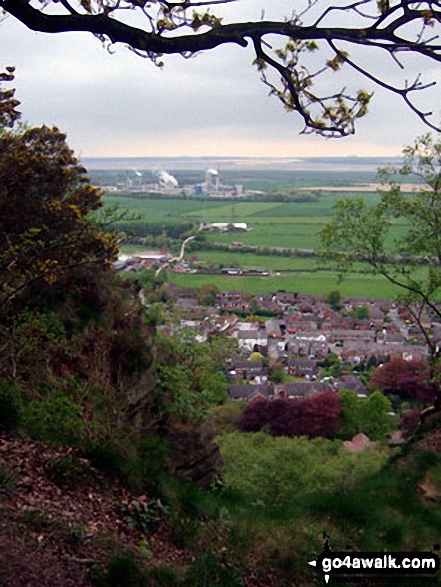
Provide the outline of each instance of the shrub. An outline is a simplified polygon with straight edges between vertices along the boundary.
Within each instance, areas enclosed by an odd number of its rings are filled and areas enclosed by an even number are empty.
[[[218,434],[222,432],[233,432],[239,430],[239,422],[241,415],[241,408],[236,404],[228,403],[223,405],[214,407],[211,411],[211,417],[215,426],[216,432]]]
[[[23,426],[30,437],[43,442],[53,442],[68,445],[79,445],[83,441],[85,430],[84,423],[82,419],[82,410],[81,406],[73,402],[69,397],[61,395],[52,399],[42,400],[34,402],[25,407],[23,411]]]
[[[360,453],[351,453],[345,449],[340,441],[333,441],[322,438],[310,440],[304,437],[294,438],[281,437],[275,438],[262,432],[252,434],[235,433],[222,435],[219,439],[222,457],[224,462],[223,479],[227,487],[246,495],[251,504],[265,504],[269,506],[287,506],[301,501],[306,495],[318,492],[340,491],[353,486],[360,480],[378,471],[388,458],[387,450],[366,449]]]
[[[87,458],[89,458],[93,465],[105,473],[109,478],[124,478],[126,469],[128,463],[126,457],[118,446],[112,440],[98,440],[90,447],[86,453]]]
[[[211,554],[207,554],[196,559],[192,566],[190,573],[182,587],[198,587],[202,586],[209,587],[243,587],[244,585],[240,572],[232,565],[221,561],[215,556]]]
[[[169,508],[163,505],[159,499],[157,500],[150,499],[144,501],[138,500],[134,500],[127,506],[120,508],[124,516],[124,520],[130,528],[144,533],[148,533],[158,526],[163,519],[169,514]]]
[[[141,587],[145,584],[141,570],[133,557],[128,554],[120,554],[110,558],[108,562],[107,570],[103,572],[96,571],[91,579],[97,587]]]
[[[149,586],[156,587],[178,587],[182,585],[181,581],[173,570],[167,567],[155,567],[147,571],[146,577],[149,581]]]

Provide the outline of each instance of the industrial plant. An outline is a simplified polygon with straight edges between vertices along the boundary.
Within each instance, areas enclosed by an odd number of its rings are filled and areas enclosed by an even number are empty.
[[[106,185],[101,187],[110,192],[120,191],[127,192],[151,192],[175,195],[189,196],[194,195],[199,196],[230,197],[237,197],[250,195],[256,192],[251,192],[244,190],[243,185],[238,184],[234,185],[228,185],[223,183],[220,172],[214,168],[207,169],[203,177],[203,181],[193,184],[180,185],[177,179],[166,170],[145,171],[141,172],[134,168],[127,170],[125,181],[119,182],[115,185]]]

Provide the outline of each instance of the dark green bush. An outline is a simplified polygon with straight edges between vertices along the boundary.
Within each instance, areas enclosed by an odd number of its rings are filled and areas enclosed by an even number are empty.
[[[96,568],[92,569],[91,576],[92,583],[98,587],[142,587],[146,585],[142,572],[133,557],[128,554],[119,554],[110,558],[106,569]]]
[[[18,388],[4,381],[0,382],[0,430],[3,430],[7,432],[13,432],[17,430],[21,424],[22,414],[21,390]]]
[[[117,445],[109,439],[104,441],[97,441],[86,453],[86,457],[90,459],[93,465],[105,473],[109,478],[124,478],[126,473],[127,461],[125,456]]]
[[[219,558],[211,554],[207,554],[198,558],[192,565],[189,575],[182,585],[185,587],[199,587],[203,585],[205,587],[243,587],[244,585],[240,572],[233,566],[223,561]]]
[[[85,428],[82,416],[82,410],[81,406],[75,403],[68,397],[64,395],[60,395],[50,399],[36,401],[26,406],[23,410],[23,427],[30,437],[43,442],[58,443],[73,446],[81,444],[84,438]]]
[[[152,587],[180,587],[182,583],[173,570],[166,567],[156,567],[146,572],[146,579],[148,579],[148,585]]]
[[[118,508],[124,516],[124,520],[131,529],[146,533],[150,532],[158,526],[169,514],[169,508],[161,503],[159,499],[157,500],[152,499],[144,501],[133,500],[129,505],[122,508]]]

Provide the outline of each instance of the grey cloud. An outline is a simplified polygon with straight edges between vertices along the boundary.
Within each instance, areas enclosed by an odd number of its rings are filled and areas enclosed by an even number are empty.
[[[52,36],[32,33],[15,21],[9,19],[0,25],[2,47],[6,49],[7,59],[3,65],[17,65],[16,85],[24,116],[32,124],[55,124],[67,132],[74,146],[90,155],[101,150],[102,143],[113,144],[116,153],[120,144],[141,141],[152,144],[159,140],[171,144],[176,140],[182,141],[182,136],[193,137],[203,136],[209,139],[207,143],[215,148],[217,137],[229,138],[233,149],[235,141],[245,138],[259,142],[280,140],[283,145],[288,141],[312,141],[310,137],[300,138],[296,135],[302,128],[302,121],[294,114],[287,114],[277,99],[268,97],[268,90],[261,83],[257,72],[251,65],[252,51],[231,46],[200,55],[187,61],[179,57],[167,57],[164,71],[159,71],[149,62],[137,57],[121,47],[116,48],[116,55],[108,55],[97,40],[82,34]],[[371,108],[371,115],[359,122],[357,136],[345,140],[356,152],[365,142],[401,145],[427,129],[410,113],[398,98],[377,90]],[[252,12],[257,13],[253,0],[245,0],[234,7],[244,20]],[[334,142],[314,139],[318,153],[332,153]],[[353,76],[345,71],[340,76],[339,87],[353,80]],[[336,77],[331,75],[324,79],[324,88],[335,88]],[[378,61],[379,74],[390,75],[390,66]],[[285,14],[293,0],[283,0],[276,5]],[[370,89],[370,83],[350,82]]]

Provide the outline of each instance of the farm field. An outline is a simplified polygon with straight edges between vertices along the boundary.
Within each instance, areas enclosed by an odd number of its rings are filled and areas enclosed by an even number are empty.
[[[319,269],[319,264],[317,260],[313,258],[285,257],[280,256],[266,255],[245,254],[238,250],[233,252],[213,251],[196,251],[194,254],[199,265],[221,265],[224,267],[238,267],[242,269],[265,269],[272,272],[315,271]]]
[[[353,197],[361,194],[351,193],[340,194],[338,191],[331,193],[322,193],[317,201],[305,202],[258,202],[238,200],[229,200],[225,202],[217,202],[217,207],[211,205],[205,212],[206,222],[215,222],[230,221],[234,206],[234,214],[237,219],[251,218],[256,219],[296,217],[296,218],[311,217],[328,217],[332,215],[332,209],[336,200],[344,195],[346,197]],[[378,202],[379,199],[377,194],[366,195],[366,199],[373,204]],[[204,202],[199,212],[191,211],[184,215],[191,217],[195,215],[200,215],[205,206]],[[214,204],[215,202],[204,200],[209,204]]]
[[[206,284],[214,285],[221,291],[228,291],[237,290],[255,294],[260,293],[273,293],[280,290],[320,296],[326,296],[332,289],[338,289],[343,296],[352,297],[393,298],[399,292],[382,277],[363,276],[352,274],[339,284],[337,272],[321,271],[317,273],[299,273],[295,275],[267,277],[242,277],[217,275],[179,274],[168,272],[168,281],[184,287],[198,288]]]
[[[161,198],[135,197],[108,195],[105,199],[110,203],[118,202],[120,209],[135,213],[138,217],[134,222],[142,229],[142,223],[146,223],[146,235],[151,225],[157,225],[164,229],[166,237],[171,244],[171,237],[167,235],[167,227],[182,225],[185,232],[192,223],[196,234],[200,223],[246,222],[251,230],[227,234],[204,232],[204,236],[211,246],[215,243],[226,245],[236,241],[256,248],[280,249],[317,250],[320,246],[319,232],[332,217],[334,205],[337,199],[363,196],[369,203],[376,204],[380,196],[373,192],[357,192],[357,184],[374,178],[363,174],[353,174],[345,173],[339,177],[337,173],[299,174],[294,182],[290,173],[241,171],[245,186],[258,189],[293,188],[308,185],[320,186],[315,191],[319,200],[311,202],[287,202],[234,200],[202,198]],[[394,297],[398,291],[382,278],[363,274],[364,268],[361,263],[344,282],[339,282],[337,273],[327,268],[315,258],[288,257],[281,255],[259,255],[238,249],[230,252],[207,249],[192,252],[202,266],[215,268],[232,266],[244,269],[258,269],[270,271],[271,277],[237,277],[214,275],[168,273],[169,281],[196,288],[206,283],[215,284],[221,290],[236,289],[255,293],[276,291],[280,289],[325,296],[331,289],[338,288],[344,296]],[[394,240],[399,238],[406,230],[406,225],[398,220],[394,225],[389,242],[390,251],[394,250]],[[353,191],[328,191],[320,185],[353,186]],[[142,245],[129,244],[121,249],[128,254],[144,249]],[[233,173],[227,175],[239,183],[239,175]],[[179,246],[179,241],[175,241],[174,250]],[[148,244],[149,249],[156,247]]]
[[[242,269],[265,269],[271,272],[286,272],[290,273],[297,272],[318,272],[326,269],[323,263],[317,259],[312,257],[286,257],[275,255],[262,255],[246,254],[242,253],[238,250],[233,252],[213,251],[197,251],[193,254],[197,259],[198,264],[207,265],[213,264],[225,267],[238,267]],[[366,270],[366,266],[361,263],[357,263],[355,269],[361,273]]]
[[[143,220],[149,223],[176,222],[186,223],[190,221],[198,222],[228,222],[232,221],[233,205],[233,200],[187,199],[168,199],[106,195],[105,200],[111,204],[118,203],[121,210],[128,210],[139,214]],[[269,218],[279,222],[290,218],[304,218],[307,223],[310,219],[321,218],[324,223],[332,214],[332,208],[335,200],[342,195],[338,193],[324,194],[315,202],[270,202],[234,201],[234,215],[237,221],[246,221],[252,218],[254,223],[266,223]],[[366,197],[374,203],[378,200],[378,196],[374,194]],[[349,197],[356,194],[343,194]]]
[[[119,209],[138,214],[140,220],[150,223],[166,224],[169,223],[185,223],[190,220],[185,216],[194,214],[198,218],[203,216],[202,202],[198,200],[178,199],[154,199],[148,198],[107,195],[104,200],[111,205],[118,202]],[[214,207],[219,207],[222,203],[211,201],[205,201],[203,205],[209,210]]]
[[[313,217],[307,219],[294,217],[285,217],[283,222],[273,222],[272,218],[267,218],[265,223],[253,224],[253,219],[250,219],[251,231],[232,234],[207,234],[207,241],[228,244],[233,241],[240,241],[245,245],[252,246],[315,250],[320,247],[320,242],[319,233],[326,223],[330,221],[331,216],[315,218]],[[392,227],[390,237],[388,243],[390,251],[394,250],[394,240],[403,235],[406,227],[406,225],[398,223]]]
[[[235,234],[206,234],[208,241],[227,244],[237,239],[247,245],[265,247],[278,247],[300,249],[315,249],[319,247],[318,232],[332,216],[332,206],[339,194],[328,196],[323,196],[318,202],[280,203],[258,202],[237,202],[232,208],[232,203],[206,200],[151,199],[145,198],[112,197],[107,199],[110,203],[118,202],[121,209],[125,209],[139,215],[138,223],[143,222],[162,225],[194,222],[196,228],[202,222],[231,222],[233,215],[236,222],[247,222],[251,231]],[[394,238],[399,237],[403,230],[403,225],[397,223],[394,232]],[[378,196],[371,196],[374,202]]]

